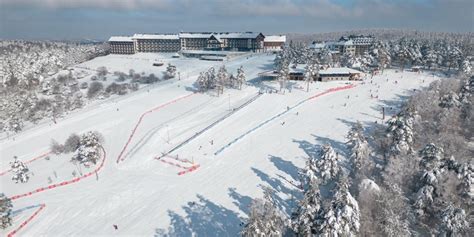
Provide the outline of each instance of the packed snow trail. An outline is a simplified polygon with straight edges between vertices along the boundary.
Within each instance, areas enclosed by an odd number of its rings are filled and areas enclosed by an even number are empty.
[[[295,105],[280,113],[261,123],[260,124],[244,133],[233,140],[219,149],[214,153],[214,155],[218,155],[219,154],[227,148],[234,144],[249,134],[262,127],[272,121],[287,113],[297,107],[308,101],[313,99],[330,93],[353,88],[356,86],[352,84],[351,85],[339,87],[331,88],[323,92],[310,97],[299,102]]]
[[[154,158],[158,160],[165,156],[166,156],[177,150],[191,141],[197,137],[213,127],[224,120],[237,112],[248,105],[256,100],[261,96],[264,95],[261,93],[257,93],[256,95],[238,107],[234,109],[225,115],[206,127],[201,130],[182,142],[177,145],[168,151],[164,153],[160,156]]]
[[[24,164],[28,164],[33,162],[42,158],[46,158],[48,156],[53,152],[49,151],[47,152],[46,152],[30,160],[24,162]],[[0,173],[0,176],[2,176],[11,171],[13,170],[11,168],[7,170]]]
[[[40,188],[34,190],[26,193],[17,195],[10,197],[11,200],[14,200],[33,195],[33,194],[57,188],[63,186],[78,182],[97,173],[101,170],[105,163],[106,156],[106,152],[104,148],[101,146],[101,150],[103,151],[103,157],[100,165],[94,170],[80,177],[78,177],[68,181],[64,181],[60,183],[55,184]]]
[[[140,117],[138,121],[132,131],[126,143],[120,153],[116,161],[117,165],[120,161],[124,161],[122,157],[124,153],[131,141],[143,119],[147,114],[154,112],[167,106],[168,105],[175,103],[183,99],[191,97],[193,95],[195,95],[195,93],[192,93],[187,95],[179,97],[168,102],[164,104],[158,106],[143,113]]]
[[[12,217],[14,217],[24,211],[35,208],[39,207],[43,204],[36,204],[38,205],[33,205],[25,207],[12,211],[10,215]]]
[[[173,121],[197,111],[208,104],[212,99],[211,97],[209,100],[198,106],[196,106],[191,109],[172,118],[166,121],[161,123],[155,127],[151,129],[144,135],[142,137],[134,146],[130,148],[128,152],[127,151],[125,155],[123,155],[123,159],[124,159],[129,156],[133,155],[150,140],[159,129],[164,127],[165,124],[168,124]]]
[[[36,217],[46,206],[45,204],[40,204],[39,206],[40,208],[33,213],[30,217],[19,225],[19,227],[18,227],[12,231],[8,233],[7,237],[12,237],[16,234]],[[37,206],[34,207],[38,207],[38,204]]]

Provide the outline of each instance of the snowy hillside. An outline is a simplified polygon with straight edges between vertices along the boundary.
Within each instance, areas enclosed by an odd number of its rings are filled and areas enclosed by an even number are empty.
[[[381,108],[386,106],[388,116],[393,115],[406,96],[440,78],[429,73],[400,72],[390,70],[361,82],[342,82],[312,83],[308,93],[304,82],[291,82],[285,94],[268,92],[279,87],[277,82],[257,80],[257,74],[272,67],[274,55],[254,54],[224,62],[228,71],[234,73],[242,65],[249,83],[240,90],[230,89],[217,98],[212,92],[204,94],[194,92],[194,83],[199,73],[212,66],[219,67],[223,62],[209,62],[192,59],[179,59],[151,54],[139,54],[131,56],[106,55],[75,66],[80,69],[106,67],[111,71],[121,71],[128,74],[129,68],[139,72],[160,74],[165,69],[151,66],[154,59],[173,63],[180,73],[180,78],[165,81],[127,95],[112,97],[71,113],[53,123],[43,123],[1,141],[1,191],[10,197],[19,196],[12,201],[15,212],[12,226],[2,231],[2,236],[12,232],[32,215],[36,214],[17,234],[31,236],[137,235],[206,236],[235,236],[241,229],[241,224],[247,216],[251,199],[261,197],[263,185],[273,187],[284,211],[289,215],[294,207],[295,198],[301,198],[298,173],[305,163],[305,158],[315,144],[331,144],[338,152],[343,153],[345,136],[354,122],[360,121],[364,124],[382,123]],[[96,165],[86,168],[69,163],[72,154],[49,154],[51,139],[62,142],[72,133],[82,134],[88,131],[99,131],[104,137],[104,151]],[[16,183],[11,180],[12,173],[7,171],[14,155],[22,161],[36,160],[26,163],[31,173],[27,183]]]

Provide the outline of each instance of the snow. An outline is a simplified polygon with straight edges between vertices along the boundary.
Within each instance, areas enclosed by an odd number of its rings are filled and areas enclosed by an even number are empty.
[[[178,34],[179,38],[209,38],[213,35],[217,38],[222,38],[220,39],[229,38],[236,38],[247,39],[251,38],[253,39],[257,37],[260,33],[252,32],[183,32]]]
[[[274,56],[269,54],[253,54],[248,57],[237,57],[225,62],[215,62],[184,58],[176,59],[167,54],[140,54],[131,55],[110,55],[93,59],[77,66],[91,68],[105,66],[111,71],[159,73],[165,71],[167,67],[152,67],[155,59],[175,65],[182,78],[165,81],[129,94],[93,103],[58,120],[56,124],[42,123],[7,139],[0,140],[1,154],[0,170],[5,171],[15,154],[24,162],[48,151],[51,138],[62,142],[72,133],[82,134],[95,129],[105,137],[104,147],[107,153],[104,166],[97,175],[89,177],[80,182],[27,196],[13,201],[14,210],[33,205],[47,204],[34,220],[19,231],[19,235],[39,236],[116,235],[151,235],[164,231],[179,236],[237,235],[240,230],[239,223],[247,216],[250,199],[263,197],[261,185],[273,186],[279,199],[289,200],[300,191],[289,181],[298,182],[297,169],[305,166],[307,144],[331,144],[337,148],[337,144],[343,143],[352,123],[360,121],[365,125],[382,122],[380,109],[382,105],[399,103],[402,97],[438,78],[428,74],[408,72],[398,73],[390,69],[368,81],[356,82],[354,88],[332,93],[301,103],[309,97],[335,87],[344,86],[346,82],[311,83],[308,93],[304,82],[291,82],[293,89],[284,94],[266,93],[218,123],[169,155],[201,165],[196,171],[179,176],[180,168],[154,159],[226,115],[255,96],[260,90],[280,88],[277,81],[257,82],[257,74],[273,67]],[[14,184],[9,173],[0,177],[1,191],[9,196],[26,193],[40,187],[48,186],[48,176],[54,183],[72,179],[72,171],[88,173],[97,167],[79,168],[70,162],[72,154],[50,155],[49,159],[39,159],[27,165],[33,174],[27,183]],[[125,153],[124,160],[117,164],[116,160],[138,119],[142,113],[180,97],[193,93],[193,85],[199,73],[213,66],[217,69],[224,64],[233,75],[242,65],[249,83],[240,90],[225,90],[223,95],[195,94],[145,115]],[[26,212],[13,218],[13,225],[0,233],[4,236],[29,217]],[[218,150],[255,127],[260,127],[246,135],[218,155],[213,155]],[[283,211],[290,213],[292,206],[283,206]],[[370,99],[371,94],[377,94],[379,99]],[[292,109],[278,117],[288,106]],[[166,158],[182,165],[187,163]],[[112,224],[118,225],[118,230],[113,229]],[[389,116],[396,111],[388,111]]]
[[[265,36],[264,41],[265,42],[286,42],[286,35],[267,35],[269,36]]]
[[[133,39],[154,39],[171,40],[179,40],[179,38],[178,34],[134,34],[132,38]]]
[[[319,73],[321,75],[327,75],[344,74],[363,74],[363,73],[357,70],[345,67],[340,67],[336,68],[328,68],[324,70],[320,70]]]
[[[133,42],[133,41],[132,37],[128,36],[114,36],[110,37],[108,41],[111,42]]]

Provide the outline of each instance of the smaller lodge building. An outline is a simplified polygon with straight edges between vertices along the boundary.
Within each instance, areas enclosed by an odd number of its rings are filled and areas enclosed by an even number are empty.
[[[325,82],[330,81],[346,81],[344,80],[351,81],[362,80],[365,75],[364,73],[354,69],[343,67],[339,68],[329,68],[320,70],[314,79],[312,80],[317,81]],[[290,68],[289,76],[289,80],[305,80],[305,71],[304,67],[298,66],[295,68]],[[278,71],[268,71],[257,74],[261,77],[272,79],[278,79]]]

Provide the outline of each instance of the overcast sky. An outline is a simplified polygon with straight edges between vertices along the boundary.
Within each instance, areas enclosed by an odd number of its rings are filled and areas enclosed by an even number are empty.
[[[255,31],[267,33],[301,33],[328,32],[367,28],[392,28],[415,29],[426,31],[474,32],[474,0],[0,0],[0,38],[7,39],[106,39],[111,35],[126,35],[137,33],[194,31]]]

